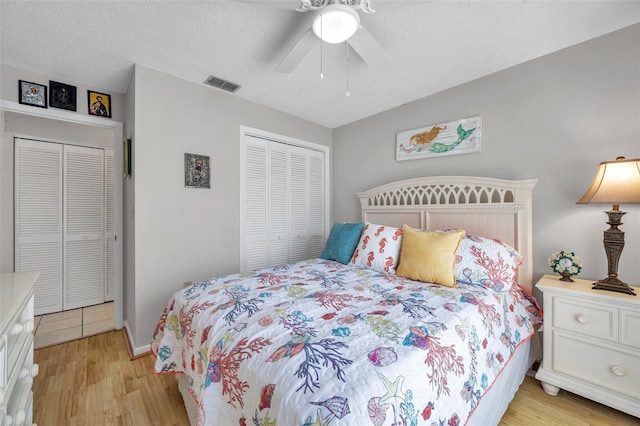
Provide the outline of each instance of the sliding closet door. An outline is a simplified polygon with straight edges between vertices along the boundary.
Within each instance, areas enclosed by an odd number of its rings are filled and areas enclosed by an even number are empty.
[[[103,302],[105,297],[105,245],[104,236],[105,231],[104,157],[103,150],[83,147],[65,146],[64,153],[64,166],[65,178],[63,188],[64,209],[63,216],[63,253],[64,263],[63,308],[67,310]]]
[[[16,272],[37,270],[42,272],[34,288],[35,314],[40,315],[62,310],[63,255],[62,228],[63,145],[15,138],[14,218],[15,247],[14,254]]]

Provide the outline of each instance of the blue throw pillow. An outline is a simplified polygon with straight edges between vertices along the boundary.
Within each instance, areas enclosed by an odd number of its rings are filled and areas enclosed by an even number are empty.
[[[325,246],[319,258],[329,260],[333,260],[345,264],[349,262],[358,243],[364,226],[363,222],[359,223],[335,223],[333,226]]]

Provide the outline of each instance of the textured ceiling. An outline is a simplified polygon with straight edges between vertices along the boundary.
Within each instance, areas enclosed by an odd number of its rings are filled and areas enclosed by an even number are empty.
[[[390,57],[388,67],[372,68],[351,53],[349,81],[350,97],[346,97],[346,45],[322,45],[324,80],[320,79],[320,41],[291,74],[278,74],[274,69],[290,48],[308,27],[310,15],[294,11],[299,1],[82,1],[2,1],[0,5],[1,29],[1,60],[4,64],[49,75],[58,80],[82,83],[100,90],[125,93],[136,63],[200,84],[211,74],[241,85],[241,89],[233,95],[286,112],[330,128],[334,128],[604,34],[640,22],[640,1],[514,1],[400,1],[370,0],[376,14],[361,14],[361,22]],[[203,85],[203,90],[216,90]]]

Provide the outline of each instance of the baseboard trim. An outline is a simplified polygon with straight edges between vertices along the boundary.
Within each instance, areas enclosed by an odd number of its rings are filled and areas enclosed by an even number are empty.
[[[150,344],[140,347],[134,348],[132,344],[134,340],[127,322],[125,320],[124,325],[125,334],[123,332],[127,345],[127,349],[130,359],[132,360],[151,354]]]

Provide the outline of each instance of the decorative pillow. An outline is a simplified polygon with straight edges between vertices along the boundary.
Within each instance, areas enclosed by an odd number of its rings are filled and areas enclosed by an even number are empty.
[[[403,228],[403,238],[397,275],[414,280],[442,285],[450,287],[457,287],[455,274],[456,252],[461,241],[465,234],[463,230],[446,232],[430,231],[420,231],[406,225]]]
[[[498,240],[472,235],[466,235],[461,242],[458,250],[455,270],[457,281],[461,283],[467,283],[479,285],[498,291],[509,291],[515,280],[517,270],[523,261],[523,256],[512,247]]]
[[[364,227],[364,223],[335,223],[332,228],[325,246],[319,258],[329,260],[333,260],[345,264],[349,262],[360,239],[361,234]]]
[[[394,274],[399,259],[399,255],[402,239],[402,228],[378,225],[366,222],[359,241],[350,263],[352,265],[369,268],[382,273]]]

